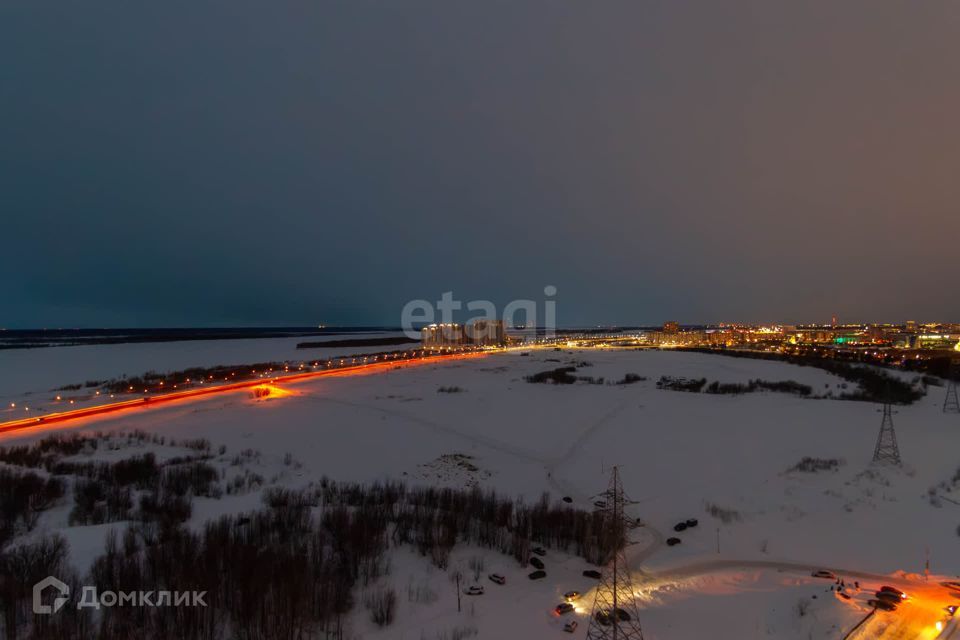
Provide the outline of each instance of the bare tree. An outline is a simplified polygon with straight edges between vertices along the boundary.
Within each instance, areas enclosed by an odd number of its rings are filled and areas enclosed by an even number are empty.
[[[395,591],[391,588],[383,588],[367,595],[364,600],[364,605],[370,612],[372,621],[380,627],[388,626],[394,621],[396,605],[397,600]]]

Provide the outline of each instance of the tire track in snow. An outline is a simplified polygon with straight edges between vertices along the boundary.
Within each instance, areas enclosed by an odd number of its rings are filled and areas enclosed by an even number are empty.
[[[499,452],[530,462],[544,464],[544,459],[534,453],[519,447],[516,447],[495,439],[463,432],[452,427],[400,411],[389,409],[375,405],[348,401],[329,397],[309,395],[306,394],[300,397],[306,399],[373,411],[385,415],[399,419],[442,433],[463,439],[471,443],[480,445]]]
[[[304,394],[300,398],[368,410],[399,419],[442,433],[463,439],[469,442],[509,455],[527,462],[537,463],[543,466],[548,484],[561,495],[575,496],[581,502],[589,502],[589,497],[576,487],[572,487],[568,481],[554,476],[554,470],[572,457],[581,446],[618,415],[635,399],[631,398],[622,402],[585,429],[558,458],[547,458],[519,447],[515,447],[496,439],[465,433],[449,426],[400,411],[366,403],[355,402],[323,396]],[[652,536],[652,541],[640,550],[629,552],[636,567],[662,548],[664,537],[660,531],[647,524],[642,528]]]

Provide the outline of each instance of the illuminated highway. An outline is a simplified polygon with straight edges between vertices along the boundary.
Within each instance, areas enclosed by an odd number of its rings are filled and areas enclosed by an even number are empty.
[[[139,411],[174,402],[186,402],[212,395],[252,389],[267,384],[291,383],[321,377],[331,377],[365,375],[401,368],[459,360],[483,357],[496,350],[486,350],[463,353],[455,352],[417,356],[412,355],[362,364],[344,366],[316,371],[307,371],[245,380],[238,382],[207,386],[181,391],[175,391],[85,407],[3,422],[0,422],[0,435],[29,429],[38,429],[51,425],[122,412]]]
[[[199,380],[194,383],[205,385],[184,390],[166,390],[162,382],[151,390],[143,389],[143,395],[130,389],[133,398],[37,415],[41,407],[24,407],[24,411],[34,411],[27,417],[0,422],[0,435],[23,430],[102,416],[119,412],[144,410],[158,405],[176,402],[185,402],[216,394],[247,390],[266,384],[288,383],[326,376],[366,375],[388,370],[461,359],[482,357],[494,353],[552,347],[567,343],[566,339],[553,338],[503,347],[454,346],[393,352],[367,356],[359,356],[328,361],[326,365],[301,363],[295,373],[288,373],[290,369],[285,367],[284,372],[272,375],[273,370],[236,382],[213,383],[207,380]],[[93,400],[109,397],[97,391]],[[75,398],[63,401],[74,405]],[[16,403],[11,403],[11,409],[16,409]],[[180,384],[191,384],[189,380]],[[61,401],[60,394],[55,400]]]

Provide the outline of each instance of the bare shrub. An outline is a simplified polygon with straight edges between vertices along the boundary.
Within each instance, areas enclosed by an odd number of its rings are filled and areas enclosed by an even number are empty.
[[[448,567],[449,561],[450,549],[443,546],[433,546],[430,550],[430,555],[432,564],[439,569],[444,570]]]
[[[364,606],[370,611],[371,619],[374,623],[381,627],[389,626],[394,621],[397,600],[395,591],[391,588],[384,588],[367,594],[364,599]]]
[[[846,462],[842,459],[833,458],[829,459],[815,458],[806,456],[798,463],[788,469],[789,472],[816,473],[822,471],[836,471]]]
[[[422,580],[414,585],[412,577],[407,587],[408,601],[411,602],[428,604],[435,602],[438,598],[438,594],[430,586],[428,580]]]
[[[706,511],[712,516],[725,524],[728,524],[742,520],[741,514],[737,511],[733,509],[727,509],[715,504],[707,502],[706,507]]]
[[[462,640],[466,638],[472,637],[478,634],[477,628],[473,626],[466,626],[464,627],[457,627],[452,630],[451,635],[451,640]]]
[[[474,581],[479,581],[480,577],[485,569],[485,558],[482,556],[472,556],[469,561],[469,566],[473,574]]]

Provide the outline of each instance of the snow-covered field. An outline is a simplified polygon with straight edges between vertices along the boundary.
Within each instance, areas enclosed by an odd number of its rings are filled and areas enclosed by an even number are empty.
[[[359,353],[377,352],[397,348],[377,346],[314,348],[297,349],[297,343],[403,337],[400,332],[367,332],[355,334],[226,340],[196,340],[144,343],[131,343],[0,350],[0,409],[11,401],[22,401],[25,395],[46,397],[55,389],[64,385],[81,384],[88,380],[105,380],[125,376],[136,376],[148,371],[163,372],[218,365],[242,365],[260,362],[299,361]],[[0,420],[9,419],[0,412]]]
[[[411,484],[478,485],[534,501],[545,491],[587,509],[606,485],[611,465],[619,465],[634,515],[644,521],[630,554],[636,566],[645,635],[655,639],[840,637],[863,613],[836,600],[804,570],[777,570],[778,565],[821,566],[875,574],[922,573],[928,552],[932,573],[960,575],[960,504],[942,500],[933,506],[927,489],[951,478],[960,466],[960,417],[941,414],[942,388],[894,416],[905,466],[901,469],[871,468],[870,463],[881,417],[874,404],[812,399],[772,392],[729,396],[661,390],[654,383],[663,375],[733,382],[795,380],[821,392],[844,381],[820,370],[773,362],[664,351],[534,350],[393,371],[376,375],[322,378],[289,386],[290,395],[260,402],[241,392],[63,428],[75,431],[147,431],[178,439],[205,438],[234,452],[251,448],[262,455],[252,464],[269,482],[294,488],[325,476],[342,481],[405,480]],[[455,591],[447,575],[407,548],[395,552],[389,577],[401,595],[396,623],[377,630],[358,607],[353,626],[354,638],[434,639],[458,627],[476,629],[478,638],[558,638],[564,621],[550,612],[567,589],[590,590],[581,559],[550,553],[548,579],[533,584],[509,557],[460,546],[453,562],[483,554],[487,572],[498,571],[508,577],[502,588],[486,581],[486,595],[466,599],[463,613],[457,614]],[[110,355],[113,346],[62,348],[4,354],[0,396],[47,388],[53,383],[114,375],[135,349],[150,366],[122,370],[130,374],[220,361],[237,363],[297,357],[293,340],[254,340],[233,357],[226,343],[123,345],[124,357]],[[575,374],[614,381],[631,372],[647,378],[634,384],[529,384],[523,376],[572,363],[585,363]],[[111,524],[67,530],[75,562],[81,567]],[[256,493],[198,503],[193,520],[256,507]],[[805,456],[841,459],[838,470],[815,473],[787,472]],[[683,543],[673,548],[660,544],[677,521],[697,517],[701,526],[678,535]],[[45,514],[40,529],[59,530],[66,526],[66,509]],[[40,435],[22,431],[0,439],[0,444],[29,442]],[[573,637],[585,636],[590,593],[580,603],[580,627]],[[704,565],[697,575],[666,579],[674,568]],[[803,617],[796,609],[800,598],[812,603]],[[960,502],[960,490],[944,495]],[[437,392],[454,385],[460,392]],[[48,369],[60,367],[55,381]]]

